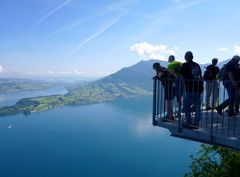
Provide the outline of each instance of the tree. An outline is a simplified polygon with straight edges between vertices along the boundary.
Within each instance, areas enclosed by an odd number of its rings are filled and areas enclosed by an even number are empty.
[[[240,177],[240,152],[230,149],[224,147],[208,145],[202,144],[200,150],[198,151],[196,156],[191,156],[192,161],[190,166],[191,170],[192,171],[187,174],[185,174],[185,177]]]

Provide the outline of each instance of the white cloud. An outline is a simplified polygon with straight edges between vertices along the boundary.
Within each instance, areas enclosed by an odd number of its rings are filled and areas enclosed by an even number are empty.
[[[231,51],[233,53],[240,53],[240,45],[235,45],[233,46],[234,48],[231,47],[230,49],[228,48],[220,47],[219,46],[218,51],[222,52],[226,52]]]
[[[74,69],[73,72],[74,75],[80,75],[85,74],[85,72],[77,70],[78,69]]]
[[[229,48],[220,47],[219,46],[218,51],[222,52],[226,52],[229,51]]]
[[[134,52],[143,57],[149,59],[154,59],[167,60],[166,57],[166,55],[175,55],[178,49],[176,46],[171,49],[167,49],[169,48],[165,45],[156,45],[150,44],[146,42],[143,42],[135,44],[131,46],[130,47],[130,51]]]
[[[61,71],[57,73],[60,75],[72,75],[72,72],[66,71]]]
[[[106,75],[106,73],[101,71],[97,71],[96,74],[99,75]]]
[[[237,53],[240,53],[240,46],[239,45],[235,45],[234,47],[234,51]]]
[[[4,72],[5,71],[3,67],[0,65],[0,74]]]
[[[57,74],[53,71],[48,71],[48,74],[52,75]]]
[[[83,75],[86,73],[82,71],[77,70],[79,69],[74,69],[71,71],[60,71],[58,72],[49,70],[47,73],[50,75],[59,75],[64,76],[62,75],[69,76],[74,76]]]

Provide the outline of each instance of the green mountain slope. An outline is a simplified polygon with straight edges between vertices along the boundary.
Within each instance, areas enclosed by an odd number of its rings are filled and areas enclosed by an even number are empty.
[[[142,95],[151,94],[152,90],[152,78],[154,74],[154,72],[152,69],[152,64],[157,61],[155,60],[151,60],[147,61],[142,61],[130,67],[124,68],[115,73],[108,76],[102,79],[81,87],[69,91],[70,94],[78,94],[84,97],[87,96],[91,97],[91,96],[95,95],[96,96],[100,96],[108,98],[125,97],[129,97],[137,95]]]
[[[102,79],[86,84],[75,87],[69,88],[69,92],[64,95],[55,95],[43,97],[26,98],[18,101],[16,105],[4,107],[0,108],[0,116],[4,116],[19,113],[25,113],[38,112],[46,110],[65,105],[74,105],[85,104],[98,103],[113,100],[117,98],[126,98],[143,95],[148,95],[152,94],[152,79],[154,72],[152,69],[152,64],[157,60],[151,60],[147,61],[142,61],[130,67],[124,68],[115,73],[108,76]],[[166,65],[166,63],[162,62]]]

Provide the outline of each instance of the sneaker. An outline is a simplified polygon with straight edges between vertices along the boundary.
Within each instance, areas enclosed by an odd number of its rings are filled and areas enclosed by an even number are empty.
[[[207,110],[205,111],[212,110],[212,107],[208,106],[208,108],[207,106],[205,110]]]
[[[199,124],[198,123],[194,123],[192,126],[196,129],[200,128],[199,127]]]
[[[231,117],[238,115],[235,113],[228,113],[228,116]]]
[[[221,116],[223,116],[222,109],[221,110],[218,106],[217,109],[217,113]]]
[[[190,112],[195,112],[195,110],[194,106],[191,106],[190,108]]]
[[[165,119],[167,119],[171,121],[174,121],[174,116],[170,117],[166,117]]]
[[[181,118],[181,113],[178,113],[176,117],[179,118]]]
[[[169,118],[165,117],[167,118],[162,118],[162,121],[165,122],[170,122],[174,121],[174,118],[170,119],[172,118]]]
[[[183,126],[182,124],[183,128],[192,129],[198,129],[199,127],[194,125],[188,124],[183,124]]]
[[[186,121],[184,121],[182,125],[185,126],[189,126],[193,123]]]

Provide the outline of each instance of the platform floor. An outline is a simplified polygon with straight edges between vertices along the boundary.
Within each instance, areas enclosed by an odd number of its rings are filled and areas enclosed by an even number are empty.
[[[155,121],[156,119],[156,125],[167,129],[170,131],[172,136],[193,140],[195,141],[224,146],[240,150],[240,114],[236,116],[232,117],[228,117],[226,111],[222,117],[215,111],[202,111],[202,118],[198,130],[193,127],[187,127],[183,126],[183,122],[185,118],[183,112],[181,115],[181,119],[176,118],[174,121],[165,121],[164,115],[157,115]],[[194,113],[191,114],[194,120]]]

